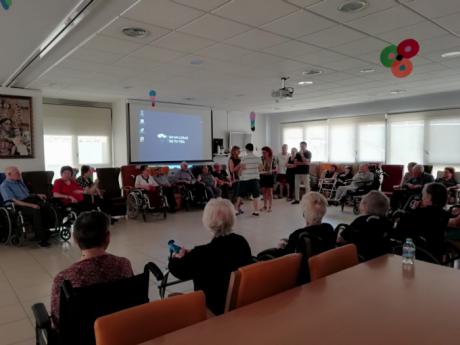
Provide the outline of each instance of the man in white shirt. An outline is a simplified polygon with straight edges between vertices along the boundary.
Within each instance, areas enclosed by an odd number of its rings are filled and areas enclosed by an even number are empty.
[[[254,155],[254,145],[250,143],[245,146],[246,152],[246,156],[242,158],[241,165],[240,188],[240,195],[249,195],[253,197],[253,211],[252,215],[259,216],[258,207],[258,202],[260,195],[260,186],[259,182],[260,176],[260,172],[261,158]]]
[[[278,172],[277,175],[277,183],[279,186],[279,197],[282,198],[284,194],[284,189],[288,188],[286,173],[288,160],[290,156],[288,153],[288,146],[287,144],[283,144],[281,153],[276,157],[277,163]],[[277,189],[275,185],[275,190]],[[289,190],[287,194],[289,195]]]

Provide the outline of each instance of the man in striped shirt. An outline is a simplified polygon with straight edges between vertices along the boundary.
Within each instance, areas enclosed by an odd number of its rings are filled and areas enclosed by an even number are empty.
[[[245,147],[247,155],[242,158],[241,165],[240,188],[240,195],[244,196],[249,195],[253,197],[253,211],[252,215],[259,216],[258,205],[260,194],[260,187],[259,183],[260,175],[260,170],[261,161],[260,157],[255,156],[253,152],[254,148],[253,144],[249,143]]]

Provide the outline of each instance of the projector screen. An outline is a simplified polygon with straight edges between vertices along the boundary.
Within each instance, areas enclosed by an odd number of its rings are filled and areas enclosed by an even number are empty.
[[[149,163],[175,163],[184,161],[193,162],[212,161],[212,110],[209,108],[185,105],[179,105],[163,103],[157,103],[154,108],[150,102],[132,101],[128,103],[129,143],[130,163],[136,164]]]

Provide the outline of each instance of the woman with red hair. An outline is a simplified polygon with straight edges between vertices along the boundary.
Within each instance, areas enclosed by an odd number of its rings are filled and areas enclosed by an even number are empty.
[[[262,162],[260,168],[260,184],[262,191],[264,202],[264,206],[261,210],[269,212],[272,210],[273,192],[274,183],[277,169],[275,160],[273,157],[273,152],[270,147],[264,146],[262,149]]]

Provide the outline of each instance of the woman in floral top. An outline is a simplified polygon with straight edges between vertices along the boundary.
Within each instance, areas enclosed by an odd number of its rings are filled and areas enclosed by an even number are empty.
[[[95,211],[81,213],[74,225],[74,237],[81,251],[81,256],[80,260],[58,274],[54,279],[52,288],[51,303],[51,312],[54,325],[59,328],[59,316],[60,288],[64,280],[68,280],[73,287],[80,287],[109,282],[133,276],[133,272],[130,261],[128,259],[110,254],[106,252],[108,246],[110,241],[109,222],[108,218],[104,213]]]

